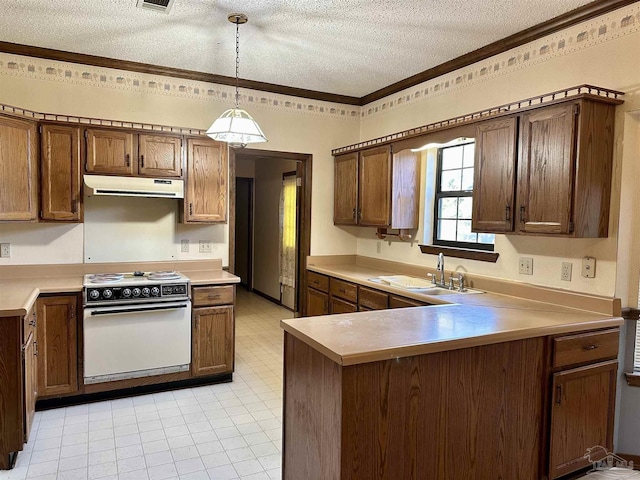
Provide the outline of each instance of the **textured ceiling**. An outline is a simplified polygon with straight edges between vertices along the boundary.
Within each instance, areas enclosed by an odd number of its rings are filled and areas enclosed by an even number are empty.
[[[2,0],[0,11],[0,41],[15,43],[229,76],[235,76],[235,26],[227,21],[227,14],[239,11],[248,15],[250,23],[240,26],[240,78],[355,97],[362,96],[586,4],[589,0],[268,0],[176,0],[168,14],[137,8],[135,0]]]

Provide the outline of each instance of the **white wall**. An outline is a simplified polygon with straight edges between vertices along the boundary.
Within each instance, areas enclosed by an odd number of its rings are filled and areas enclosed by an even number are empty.
[[[254,238],[254,257],[253,288],[279,301],[280,301],[279,265],[279,215],[280,195],[282,187],[282,174],[296,170],[296,162],[291,160],[266,159],[255,161],[255,171]]]

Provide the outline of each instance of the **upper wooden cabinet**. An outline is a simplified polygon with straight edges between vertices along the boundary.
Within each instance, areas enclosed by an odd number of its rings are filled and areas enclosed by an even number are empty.
[[[81,222],[83,217],[81,190],[82,179],[80,159],[81,155],[81,135],[79,127],[54,124],[44,124],[40,126],[41,140],[41,218],[45,220]]]
[[[167,136],[159,136],[145,135],[141,134],[139,137],[139,153],[138,157],[139,163],[139,174],[143,176],[158,177],[178,177],[182,176],[181,148],[182,142],[181,137]]]
[[[173,135],[143,134],[132,133],[127,131],[87,129],[85,133],[87,148],[85,167],[86,173],[123,175],[130,176],[136,175],[154,177],[181,177],[182,173],[181,137]]]
[[[356,225],[398,229],[411,229],[418,227],[419,179],[419,159],[416,153],[406,150],[392,154],[390,146],[383,146],[335,157],[334,210],[334,225]]]
[[[484,122],[477,126],[476,137],[472,223],[473,231],[506,232],[513,231],[516,163],[516,134],[517,118],[516,117]]]
[[[12,118],[13,117],[0,116],[0,221],[33,221],[37,219],[38,211],[38,153],[37,124],[31,121]]]
[[[616,101],[596,100],[585,98],[533,109],[519,116],[517,151],[517,166],[514,168],[515,118],[488,121],[478,125],[477,138],[474,193],[473,230],[482,232],[534,234],[575,237],[606,237],[608,233],[612,164],[614,118]],[[514,189],[514,169],[518,170]]]
[[[135,169],[135,165],[132,160],[134,147],[134,134],[129,132],[113,130],[108,130],[86,129],[85,134],[87,143],[85,169],[87,173],[103,174],[134,175]]]
[[[352,152],[352,153],[336,156],[334,164],[334,224],[345,225],[353,225],[357,224],[358,206],[358,152]]]
[[[225,223],[227,216],[227,188],[228,166],[227,144],[206,138],[189,138],[187,142],[187,177],[183,215],[183,222],[188,223]]]

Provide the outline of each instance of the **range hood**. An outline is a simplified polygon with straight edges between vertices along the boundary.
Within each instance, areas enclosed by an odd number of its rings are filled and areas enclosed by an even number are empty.
[[[88,189],[86,193],[90,195],[103,196],[103,195],[116,196],[151,197],[170,198],[184,198],[184,184],[183,180],[175,179],[167,179],[132,177],[104,176],[98,175],[84,175],[84,182]]]

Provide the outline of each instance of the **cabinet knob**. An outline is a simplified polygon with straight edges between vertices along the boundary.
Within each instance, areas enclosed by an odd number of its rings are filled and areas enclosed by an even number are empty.
[[[597,349],[600,346],[595,344],[589,344],[591,345],[584,346],[583,349],[588,351]]]

